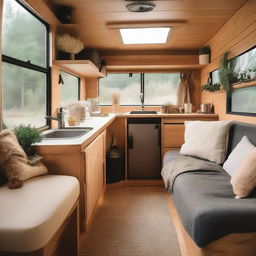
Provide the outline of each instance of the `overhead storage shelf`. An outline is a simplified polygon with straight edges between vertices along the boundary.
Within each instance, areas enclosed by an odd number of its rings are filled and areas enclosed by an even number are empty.
[[[92,62],[89,60],[55,60],[54,62],[53,60],[53,65],[55,65],[59,67],[59,68],[84,77],[104,77],[107,75],[99,71],[99,70],[97,66]]]

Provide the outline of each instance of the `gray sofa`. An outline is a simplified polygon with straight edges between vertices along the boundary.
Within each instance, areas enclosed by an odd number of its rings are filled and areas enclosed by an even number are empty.
[[[197,246],[202,248],[219,239],[233,233],[252,233],[256,232],[256,197],[254,193],[248,198],[239,200],[235,199],[232,187],[230,183],[230,176],[224,170],[219,172],[200,170],[196,170],[183,173],[177,176],[173,185],[172,198],[176,209],[183,225],[185,229]],[[231,125],[229,133],[227,156],[231,152],[240,141],[245,134],[252,143],[256,145],[256,125],[235,122]],[[163,163],[164,165],[180,155],[178,151],[170,151],[165,154]]]

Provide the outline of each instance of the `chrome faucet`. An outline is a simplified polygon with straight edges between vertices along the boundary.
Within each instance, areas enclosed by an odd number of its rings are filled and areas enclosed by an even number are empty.
[[[58,110],[57,117],[55,118],[56,117],[47,116],[45,117],[46,119],[58,121],[58,129],[62,129],[65,128],[65,124],[64,117],[63,107],[60,107]]]
[[[141,110],[144,111],[144,100],[143,93],[140,94],[141,106]]]

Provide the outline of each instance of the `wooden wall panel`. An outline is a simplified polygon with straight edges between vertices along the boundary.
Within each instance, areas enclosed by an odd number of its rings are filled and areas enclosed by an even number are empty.
[[[86,79],[83,77],[81,77],[80,80],[80,100],[85,100],[86,98]]]
[[[248,0],[231,18],[218,32],[207,44],[211,45],[212,53],[212,62],[201,70],[201,85],[205,84],[207,81],[209,73],[219,67],[220,59],[224,52],[230,51],[230,56],[232,57],[242,53],[256,45],[256,0]],[[256,117],[252,117],[226,114],[226,92],[217,92],[213,93],[205,92],[201,92],[201,103],[209,103],[213,102],[215,106],[215,111],[219,116],[220,120],[232,119],[233,120],[250,123],[256,123]]]
[[[87,78],[86,81],[86,98],[93,98],[98,97],[98,78]]]

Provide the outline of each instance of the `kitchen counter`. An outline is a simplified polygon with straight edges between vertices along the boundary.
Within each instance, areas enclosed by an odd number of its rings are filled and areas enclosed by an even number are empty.
[[[55,146],[56,151],[56,147],[60,147],[66,145],[71,146],[72,150],[76,149],[76,150],[80,151],[88,145],[102,132],[117,118],[186,118],[207,117],[214,117],[218,118],[218,115],[214,114],[202,114],[198,113],[184,114],[165,114],[161,113],[157,114],[137,114],[122,113],[118,114],[110,114],[105,117],[93,117],[89,118],[84,122],[80,123],[80,125],[73,127],[80,128],[85,127],[89,127],[94,128],[84,135],[76,138],[64,139],[46,139],[41,141],[41,142],[34,145],[37,149],[38,146],[47,146],[48,150],[52,150],[50,146]],[[48,133],[46,131],[42,133]]]

